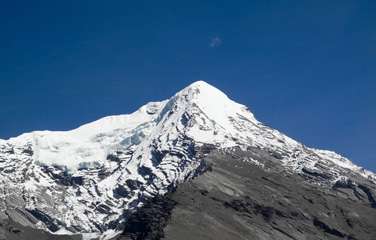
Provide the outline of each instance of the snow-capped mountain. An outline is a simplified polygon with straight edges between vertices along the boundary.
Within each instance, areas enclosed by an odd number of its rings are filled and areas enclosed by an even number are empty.
[[[333,152],[310,148],[259,122],[246,107],[231,100],[221,91],[203,81],[198,81],[180,91],[168,100],[148,103],[132,114],[106,117],[73,130],[64,132],[38,131],[29,133],[7,140],[0,140],[0,211],[18,211],[21,219],[34,223],[33,227],[41,228],[56,234],[68,234],[81,233],[88,239],[100,236],[104,239],[109,238],[121,230],[119,226],[130,212],[141,206],[145,200],[159,194],[164,194],[179,183],[189,180],[199,173],[202,166],[202,157],[212,149],[248,148],[253,147],[266,150],[271,153],[282,162],[287,172],[296,173],[326,174],[324,179],[313,184],[335,184],[339,181],[345,181],[349,176],[356,175],[375,183],[376,175],[355,165],[349,160]],[[249,159],[249,161],[257,164],[256,160]]]

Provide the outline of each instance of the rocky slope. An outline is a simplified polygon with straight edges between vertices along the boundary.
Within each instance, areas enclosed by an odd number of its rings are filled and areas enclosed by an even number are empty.
[[[198,81],[179,92],[166,101],[148,103],[132,114],[107,117],[66,132],[41,131],[24,134],[18,137],[0,141],[0,210],[4,217],[6,224],[14,222],[28,228],[41,229],[50,234],[61,235],[81,236],[85,239],[111,239],[120,234],[135,211],[155,197],[172,191],[177,185],[184,183],[201,174],[205,166],[203,159],[209,152],[221,150],[228,152],[238,149],[244,152],[259,150],[272,156],[281,172],[290,176],[304,176],[304,182],[313,186],[331,189],[334,185],[343,192],[351,191],[356,192],[356,197],[368,199],[371,208],[375,203],[374,187],[376,175],[359,167],[334,152],[312,149],[260,123],[246,107],[231,100],[222,92],[202,81]],[[263,169],[268,162],[263,158],[251,156],[246,159],[249,164]],[[230,166],[235,164],[231,161],[227,161]]]
[[[207,171],[190,182],[181,184],[175,191],[146,203],[140,210],[130,217],[123,234],[118,240],[134,239],[201,240],[255,239],[260,240],[279,239],[283,240],[344,239],[376,239],[376,211],[374,201],[369,196],[370,192],[375,193],[375,185],[360,177],[355,177],[352,181],[342,185],[320,186],[311,182],[322,182],[322,176],[305,173],[293,174],[285,169],[278,159],[272,153],[257,149],[249,148],[246,152],[239,149],[212,151],[204,160],[208,165]],[[256,165],[248,159],[257,159],[261,164]]]

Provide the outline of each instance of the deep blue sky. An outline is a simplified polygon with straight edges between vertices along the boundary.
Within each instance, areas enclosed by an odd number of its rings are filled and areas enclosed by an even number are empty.
[[[221,89],[235,100],[250,107],[258,119],[310,146],[334,150],[350,158],[356,163],[376,171],[376,1],[326,1],[213,1],[15,1],[2,2],[0,16],[0,138],[8,138],[31,130],[66,130],[107,115],[129,113],[148,101],[166,99],[194,80],[202,79]]]

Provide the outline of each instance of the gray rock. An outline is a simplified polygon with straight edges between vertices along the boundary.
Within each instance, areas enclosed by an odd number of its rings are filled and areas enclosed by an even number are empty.
[[[303,174],[295,174],[284,171],[273,154],[259,149],[248,149],[247,153],[239,150],[230,152],[214,151],[205,159],[209,170],[191,181],[179,185],[176,190],[165,196],[152,204],[147,204],[147,208],[141,208],[132,218],[133,228],[128,227],[122,236],[117,239],[125,239],[208,240],[254,239],[259,240],[282,239],[282,240],[349,239],[365,240],[376,239],[376,211],[373,207],[373,193],[375,186],[361,178],[350,181],[345,184],[338,184],[334,187],[324,184],[312,184],[311,180],[315,177],[316,183],[327,180],[322,176],[325,172],[318,174],[311,171]],[[265,167],[257,166],[245,159],[251,158],[265,164]],[[354,188],[358,189],[365,197],[359,198],[355,196]],[[146,226],[152,224],[151,228],[137,228],[138,225]],[[351,192],[341,192],[346,188],[350,188]],[[162,206],[167,205],[164,212]]]

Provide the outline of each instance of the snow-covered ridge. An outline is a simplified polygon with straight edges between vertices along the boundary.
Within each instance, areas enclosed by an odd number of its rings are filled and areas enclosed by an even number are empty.
[[[63,231],[85,233],[91,236],[95,233],[102,234],[107,231],[112,232],[111,226],[122,221],[123,210],[131,210],[141,205],[146,198],[165,193],[171,186],[191,178],[201,163],[198,157],[200,147],[208,145],[220,149],[235,147],[245,148],[254,147],[265,149],[275,154],[288,169],[298,173],[306,169],[319,172],[320,168],[330,169],[333,180],[339,178],[346,171],[360,175],[376,182],[376,175],[359,167],[349,160],[332,152],[308,148],[283,134],[260,123],[246,107],[231,100],[224,93],[203,81],[197,81],[177,93],[168,100],[148,103],[132,114],[106,117],[69,131],[40,131],[29,133],[7,140],[0,140],[0,188],[3,200],[8,196],[23,196],[17,206],[31,210],[38,209],[56,221],[52,223],[41,223],[40,227],[55,232]],[[0,202],[0,209],[9,208],[9,203]]]
[[[142,137],[147,135],[150,130],[153,126],[157,111],[166,103],[165,102],[153,102],[147,104],[132,114],[105,117],[96,121],[84,125],[76,129],[68,131],[39,131],[23,134],[18,137],[9,139],[8,142],[15,145],[19,145],[31,143],[34,152],[33,157],[34,161],[41,164],[62,166],[74,171],[81,167],[88,165],[103,164],[109,152],[119,144],[123,145],[132,144],[132,141],[141,141]]]
[[[34,153],[33,158],[35,162],[42,164],[63,166],[74,172],[84,165],[97,164],[103,164],[106,160],[106,156],[117,147],[126,147],[130,145],[139,144],[154,130],[158,135],[161,127],[166,127],[166,124],[159,124],[163,121],[173,123],[183,116],[196,113],[198,117],[194,119],[198,124],[192,124],[186,134],[201,143],[217,144],[226,147],[237,146],[240,142],[247,145],[249,141],[259,145],[268,144],[263,135],[254,134],[253,129],[257,130],[261,125],[247,109],[246,107],[231,100],[222,92],[203,81],[197,81],[173,96],[170,100],[148,103],[132,114],[105,117],[94,122],[86,124],[76,129],[69,131],[40,131],[24,134],[18,137],[9,139],[8,142],[15,145],[20,144],[31,143]],[[285,136],[280,136],[286,141],[292,144],[297,144]],[[246,121],[250,132],[246,132],[243,125]],[[269,131],[266,137],[273,138],[273,131]],[[166,118],[166,112],[176,112]],[[280,145],[278,141],[272,144]]]

